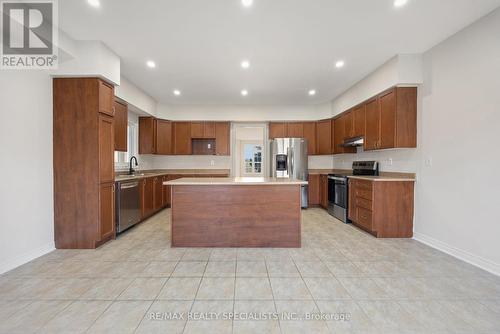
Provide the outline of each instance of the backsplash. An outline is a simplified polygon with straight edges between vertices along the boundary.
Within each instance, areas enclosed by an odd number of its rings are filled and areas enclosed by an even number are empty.
[[[372,161],[370,160],[378,161],[380,170],[386,172],[397,172],[416,173],[418,165],[418,155],[416,149],[398,149],[375,151],[369,151],[365,152],[362,147],[358,147],[358,153],[354,154],[345,154],[333,156],[333,166],[337,169],[352,169],[352,161]]]

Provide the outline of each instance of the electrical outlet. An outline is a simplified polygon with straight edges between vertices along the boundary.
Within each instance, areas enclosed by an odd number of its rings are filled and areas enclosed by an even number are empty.
[[[388,159],[388,164],[389,166],[393,166],[393,159],[391,158]]]
[[[430,167],[432,166],[433,162],[432,163],[432,159],[433,158],[429,157],[425,159],[425,166]]]
[[[214,166],[215,165],[215,161],[213,160],[211,160],[210,163],[211,166]]]

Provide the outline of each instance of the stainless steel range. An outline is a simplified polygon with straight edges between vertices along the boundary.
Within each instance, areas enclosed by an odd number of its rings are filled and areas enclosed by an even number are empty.
[[[351,175],[379,176],[379,164],[375,161],[357,161],[353,162],[352,169],[353,169],[352,173],[345,173],[329,174],[328,179],[328,201],[329,199],[328,211],[330,214],[343,222],[348,223],[348,197],[349,192],[348,185],[348,177]]]

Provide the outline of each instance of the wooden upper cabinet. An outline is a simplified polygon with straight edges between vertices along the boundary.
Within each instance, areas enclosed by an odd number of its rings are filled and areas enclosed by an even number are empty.
[[[417,148],[417,87],[396,87],[396,142],[395,147],[400,148]]]
[[[191,138],[191,122],[173,122],[174,142],[174,155],[190,155],[192,151]]]
[[[139,117],[139,154],[156,154],[156,121],[154,117]]]
[[[414,148],[417,144],[417,87],[395,87],[381,94],[365,104],[366,111],[365,144],[365,150],[370,150],[394,148]]]
[[[365,104],[366,120],[365,131],[364,150],[374,150],[378,148],[378,146],[380,135],[380,108],[379,99],[375,98]]]
[[[172,122],[159,119],[155,119],[156,131],[156,147],[155,154],[162,155],[172,155]]]
[[[354,120],[353,113],[352,111],[348,111],[341,116],[343,124],[344,124],[344,130],[343,134],[342,141],[346,138],[350,138],[353,137],[354,131]]]
[[[335,154],[339,154],[344,153],[344,148],[342,145],[344,141],[345,135],[346,126],[345,123],[346,118],[342,117],[335,118],[333,123],[334,125],[334,134],[333,138],[334,138],[333,142],[334,144],[333,149],[333,153]]]
[[[364,137],[365,135],[365,118],[366,120],[365,111],[365,105],[363,104],[357,107],[355,107],[352,111],[352,133],[349,135],[352,137]]]
[[[191,122],[191,138],[194,139],[200,138],[200,139],[204,138],[204,122]]]
[[[114,182],[115,175],[114,174],[114,125],[113,118],[103,114],[99,114],[99,122],[98,126],[99,130],[99,180],[101,183],[106,182]]]
[[[378,149],[382,149],[391,148],[395,147],[396,141],[396,90],[392,90],[388,92],[379,96],[380,110],[380,135]]]
[[[114,143],[115,147],[115,151],[127,152],[127,143],[128,121],[128,109],[127,104],[118,100],[114,100],[114,108],[115,112],[114,119],[115,130],[114,128],[115,138]]]
[[[303,125],[303,136],[308,142],[308,155],[315,155],[316,153],[316,122],[304,122]]]
[[[331,120],[327,119],[329,120],[324,120],[316,122],[317,146],[316,154],[321,155],[328,155],[332,154],[332,149],[331,145],[332,141],[331,139],[332,133]]]
[[[99,112],[112,116],[114,116],[114,103],[115,99],[114,90],[114,86],[107,83],[99,79]]]
[[[208,122],[204,122],[204,138],[209,139],[217,138],[216,137],[216,133],[215,122],[210,122],[206,121]]]
[[[108,182],[100,185],[99,198],[99,212],[98,237],[99,241],[107,240],[115,236],[115,182]]]
[[[286,123],[284,122],[273,122],[269,123],[269,137],[270,139],[281,138],[285,138],[287,133],[286,128]]]
[[[215,125],[216,152],[216,155],[225,156],[230,156],[230,122],[216,122]]]
[[[304,138],[304,127],[303,123],[297,122],[291,122],[286,124],[287,132],[287,136],[285,137],[294,138]]]

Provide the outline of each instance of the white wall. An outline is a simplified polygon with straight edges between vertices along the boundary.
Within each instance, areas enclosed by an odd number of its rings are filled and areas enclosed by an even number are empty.
[[[424,54],[425,83],[419,90],[419,153],[417,199],[415,237],[495,272],[500,275],[500,227],[498,215],[500,204],[500,179],[496,176],[500,160],[500,155],[497,147],[500,125],[500,8],[493,13]],[[432,166],[426,166],[426,159],[432,159]]]
[[[330,117],[331,111],[331,106],[329,102],[321,105],[289,106],[228,106],[224,105],[220,106],[206,106],[158,105],[158,117],[174,120],[220,120],[243,121],[255,121],[292,120],[316,120],[321,118]]]
[[[122,76],[121,75],[120,85],[115,88],[115,95],[120,98],[126,101],[129,105],[129,110],[135,110],[139,112],[148,114],[152,116],[157,116],[157,104],[156,100]]]
[[[52,80],[46,72],[36,71],[12,71],[1,71],[0,80],[0,155],[3,159],[0,165],[0,172],[2,179],[0,198],[0,274],[54,249],[53,210],[52,132]]]
[[[496,11],[431,49],[422,56],[423,82],[418,91],[418,148],[340,155],[333,158],[335,168],[349,168],[353,160],[380,160],[383,171],[417,172],[416,199],[415,238],[495,273],[500,275],[500,226],[497,212],[500,205],[500,179],[495,176],[496,170],[500,163],[500,155],[495,147],[500,129],[500,11]],[[396,69],[392,60],[349,90],[332,103],[334,115],[393,85]]]
[[[423,78],[422,59],[422,55],[398,55],[389,60],[362,80],[357,83],[338,97],[332,101],[332,116],[339,114],[375,95],[387,89],[397,85],[417,85],[422,83]]]

